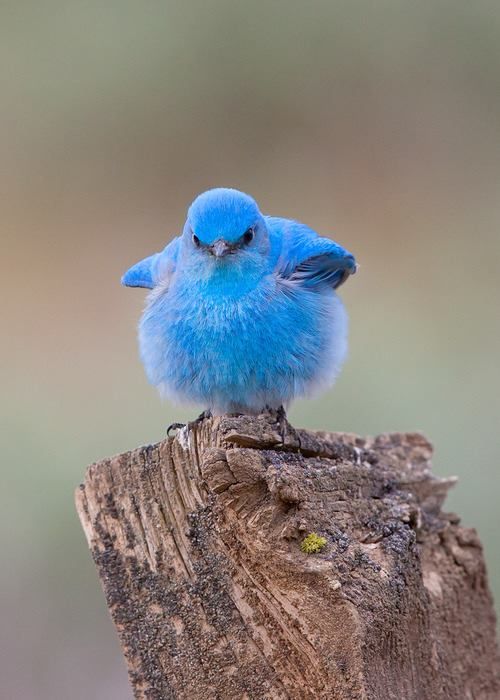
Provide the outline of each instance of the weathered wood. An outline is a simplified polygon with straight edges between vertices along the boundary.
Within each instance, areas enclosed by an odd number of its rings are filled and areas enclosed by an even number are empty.
[[[265,415],[257,417],[221,417],[182,429],[176,438],[93,464],[76,494],[77,507],[127,659],[135,697],[144,699],[267,698],[362,700],[487,700],[500,698],[499,663],[495,639],[495,619],[479,540],[473,530],[461,527],[457,517],[440,511],[452,479],[437,479],[430,472],[431,447],[420,434],[392,434],[366,440],[353,435],[299,432],[277,416]],[[303,554],[300,544],[311,531],[327,538],[322,552]]]

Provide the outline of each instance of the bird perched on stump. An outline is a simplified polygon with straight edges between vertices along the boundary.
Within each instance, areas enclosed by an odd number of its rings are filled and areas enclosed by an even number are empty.
[[[175,401],[200,404],[214,415],[229,413],[258,413],[265,408],[276,409],[287,407],[294,398],[311,395],[332,385],[347,354],[347,314],[335,290],[356,270],[355,256],[333,241],[322,237],[302,223],[289,219],[263,215],[252,197],[234,189],[218,188],[200,194],[190,206],[182,234],[171,241],[163,250],[137,263],[126,272],[122,279],[123,285],[151,289],[139,328],[140,354],[149,380],[165,396]]]

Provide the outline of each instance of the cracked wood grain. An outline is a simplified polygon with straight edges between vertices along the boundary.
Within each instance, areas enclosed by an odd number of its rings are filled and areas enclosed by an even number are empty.
[[[366,440],[355,435],[295,430],[282,416],[268,415],[212,418],[181,430],[176,437],[92,465],[76,495],[77,508],[123,648],[135,697],[146,700],[178,699],[405,700],[491,700],[500,698],[499,663],[495,638],[495,620],[480,543],[474,531],[460,526],[458,517],[442,512],[442,505],[453,479],[438,479],[430,473],[431,446],[420,434],[389,434]],[[299,550],[302,539],[312,531],[326,537],[327,545],[319,554],[307,555]]]

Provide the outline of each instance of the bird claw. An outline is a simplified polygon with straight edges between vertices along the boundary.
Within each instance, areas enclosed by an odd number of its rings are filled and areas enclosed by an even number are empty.
[[[281,405],[277,410],[277,417],[279,422],[282,422],[287,420],[286,410],[285,409],[283,405]]]
[[[190,423],[195,425],[204,421],[205,419],[212,418],[212,413],[210,409],[207,409],[201,413],[195,420]]]
[[[183,429],[187,426],[189,427],[193,427],[197,425],[207,418],[211,418],[212,414],[210,410],[205,410],[194,420],[186,424],[177,422],[172,423],[168,426],[167,431],[167,437],[172,437],[171,432]]]
[[[167,428],[167,432],[166,430],[167,437],[171,437],[171,431],[176,431],[181,429],[185,427],[186,424],[181,423],[177,422],[173,422],[175,423],[171,423]]]
[[[272,417],[275,417],[279,422],[288,420],[287,419],[286,411],[283,405],[282,405],[277,408],[273,408],[268,405],[266,405],[261,413],[268,414]]]

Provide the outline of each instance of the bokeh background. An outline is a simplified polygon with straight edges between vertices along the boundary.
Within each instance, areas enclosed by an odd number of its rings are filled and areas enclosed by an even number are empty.
[[[92,460],[163,438],[166,424],[194,415],[161,402],[147,384],[136,351],[135,328],[144,300],[143,291],[120,288],[119,277],[130,264],[165,245],[181,229],[187,205],[198,192],[213,186],[234,186],[255,195],[264,212],[299,218],[357,253],[361,270],[341,291],[351,315],[351,356],[335,389],[318,400],[296,403],[291,416],[296,425],[368,433],[421,429],[435,443],[435,472],[461,477],[447,504],[478,529],[485,545],[492,589],[500,601],[499,507],[500,351],[500,4],[490,0],[355,1],[234,0],[140,1],[6,0],[0,7],[1,270],[2,336],[0,345],[1,427],[1,697],[28,700],[131,699],[119,647],[73,506],[73,491]]]

